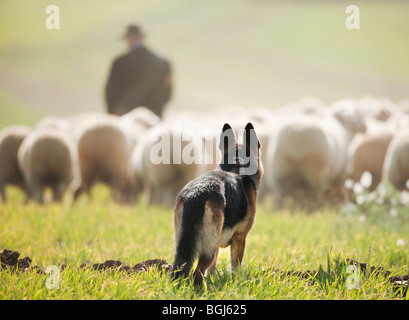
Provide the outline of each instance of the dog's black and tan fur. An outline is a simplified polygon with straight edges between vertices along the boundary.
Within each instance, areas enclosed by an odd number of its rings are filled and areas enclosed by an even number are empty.
[[[201,285],[206,270],[215,271],[219,247],[224,248],[230,245],[231,263],[233,271],[241,264],[243,257],[246,237],[252,226],[255,218],[256,204],[256,191],[263,172],[262,165],[260,161],[260,145],[252,124],[248,123],[244,131],[242,144],[237,143],[232,128],[227,124],[223,126],[219,147],[223,155],[223,160],[216,170],[206,173],[191,181],[181,190],[177,197],[174,212],[175,242],[176,250],[175,259],[172,269],[172,277],[188,276],[194,262],[198,258],[198,264],[194,274],[194,285]],[[248,167],[251,163],[256,167],[255,174],[244,174],[242,169]],[[255,136],[256,145],[250,143],[250,134]],[[246,155],[247,164],[243,159],[242,154]]]

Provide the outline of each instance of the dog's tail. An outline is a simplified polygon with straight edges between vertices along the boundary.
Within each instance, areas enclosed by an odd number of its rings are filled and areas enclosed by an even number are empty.
[[[199,257],[198,269],[200,269],[201,259],[212,261],[218,248],[220,235],[222,230],[224,217],[220,207],[217,203],[195,198],[197,199],[190,199],[186,201],[178,200],[174,212],[175,236],[175,243],[176,247],[175,260],[171,272],[171,277],[175,279],[183,276],[187,278],[196,258]]]
[[[182,276],[188,276],[190,271],[197,256],[197,249],[198,235],[202,226],[202,222],[204,214],[204,206],[199,204],[195,209],[193,206],[193,201],[189,201],[183,202],[182,200],[178,200],[174,210],[175,246],[176,250],[174,263],[172,267],[171,274],[172,278],[178,278]]]

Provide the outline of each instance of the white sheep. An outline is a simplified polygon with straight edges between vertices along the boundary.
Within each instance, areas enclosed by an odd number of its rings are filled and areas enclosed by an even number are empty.
[[[367,117],[380,121],[386,121],[397,112],[400,110],[393,102],[386,98],[377,97],[371,96],[364,96],[357,100],[357,106],[360,111]]]
[[[344,98],[334,102],[333,106],[342,107],[354,106],[366,119],[372,119],[380,121],[387,121],[392,115],[396,113],[399,109],[394,103],[389,100],[385,98],[381,98],[370,96],[364,96],[360,98]]]
[[[282,208],[284,199],[288,194],[300,200],[304,199],[320,201],[322,196],[329,191],[338,195],[345,178],[345,169],[347,158],[347,150],[349,142],[357,132],[365,132],[366,128],[363,118],[353,105],[345,106],[334,105],[324,110],[321,115],[299,115],[289,116],[284,119],[275,137],[270,143],[272,144],[268,149],[267,162],[271,169],[270,174],[266,176],[267,182],[273,190],[276,207]]]
[[[372,177],[372,183],[368,190],[373,191],[382,180],[382,170],[387,149],[396,132],[396,128],[388,123],[383,121],[367,120],[367,132],[356,135],[349,145],[348,152],[347,177],[355,181],[359,181],[363,173],[366,171],[370,173]]]
[[[18,165],[17,156],[18,150],[23,140],[31,131],[31,127],[20,125],[12,125],[5,128],[0,131],[0,191],[3,201],[6,201],[6,195],[5,188],[7,184],[11,184],[17,186],[27,194],[24,179]]]
[[[44,117],[34,125],[34,129],[47,128],[51,128],[56,129],[63,132],[70,133],[72,132],[73,126],[75,122],[68,121],[67,119],[62,118],[52,115],[48,115]]]
[[[128,124],[136,126],[141,127],[146,130],[152,127],[160,122],[161,120],[154,112],[149,109],[145,107],[136,107],[127,113],[121,116],[120,117],[120,121],[125,124]]]
[[[118,119],[122,128],[129,136],[132,140],[132,141],[135,146],[148,129],[159,123],[161,120],[158,116],[149,109],[145,107],[137,107],[122,116],[121,115]]]
[[[53,195],[53,200],[58,202],[62,200],[64,192],[68,189],[72,195],[80,184],[80,179],[76,146],[71,136],[54,128],[45,127],[34,130],[26,136],[21,145],[18,152],[18,163],[24,177],[30,198],[42,204],[44,200],[43,194],[46,187],[51,187]]]
[[[147,131],[145,136],[135,147],[130,158],[128,166],[128,177],[143,186],[146,198],[151,203],[161,203],[166,206],[173,206],[177,194],[183,187],[186,183],[194,178],[199,174],[200,164],[204,158],[204,145],[200,136],[196,135],[195,130],[189,131],[182,122],[176,122],[164,121]]]
[[[392,140],[387,150],[384,163],[383,170],[383,180],[387,180],[391,182],[397,189],[402,190],[409,185],[406,183],[409,179],[409,128],[396,134]]]
[[[91,116],[83,120],[82,122],[76,129],[75,135],[77,143],[80,170],[82,183],[75,195],[76,199],[83,191],[90,195],[91,188],[97,183],[101,182],[107,185],[111,188],[112,196],[115,201],[122,203],[129,203],[134,202],[137,192],[127,178],[127,165],[129,156],[134,145],[134,141],[123,127],[117,116],[103,114]]]

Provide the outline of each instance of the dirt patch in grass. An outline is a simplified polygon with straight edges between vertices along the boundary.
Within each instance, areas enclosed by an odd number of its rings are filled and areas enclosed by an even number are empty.
[[[150,259],[145,261],[137,263],[133,266],[127,265],[129,264],[124,264],[120,261],[114,260],[107,260],[102,263],[97,263],[92,265],[92,269],[100,271],[110,270],[114,270],[123,271],[129,273],[134,273],[148,271],[150,268],[155,267],[164,272],[169,272],[171,266],[166,260],[158,259]],[[88,267],[83,264],[82,267]]]
[[[20,253],[16,251],[5,249],[0,253],[1,269],[1,270],[6,269],[8,269],[14,272],[20,271],[35,270],[40,273],[44,273],[45,274],[38,266],[30,264],[32,263],[32,262],[31,258],[27,256],[19,259],[20,255]]]
[[[155,267],[164,272],[169,272],[171,265],[166,260],[158,259],[150,259],[145,261],[139,262],[132,266],[129,265],[117,260],[107,260],[101,263],[97,263],[90,265],[83,263],[78,267],[83,269],[90,268],[96,271],[120,271],[130,273],[135,273],[148,271],[151,268]],[[0,254],[1,268],[0,270],[9,270],[13,272],[22,272],[31,270],[35,270],[39,273],[46,274],[46,272],[36,265],[32,265],[32,260],[29,256],[19,259],[21,253],[8,249],[4,249]],[[62,272],[67,266],[64,264],[58,266]]]
[[[403,298],[407,296],[409,285],[409,274],[403,275],[392,275],[392,272],[381,267],[370,266],[369,264],[360,262],[350,259],[346,259],[345,262],[336,265],[334,269],[339,270],[326,271],[321,268],[317,271],[312,270],[300,271],[282,271],[277,269],[267,270],[264,272],[272,272],[276,275],[281,276],[284,278],[295,276],[301,279],[310,280],[316,282],[336,281],[340,275],[340,270],[348,265],[356,266],[363,275],[379,277],[384,277],[392,286],[393,291],[395,295]],[[118,260],[107,260],[101,263],[96,263],[91,265],[83,263],[78,267],[81,269],[89,268],[99,272],[124,272],[128,274],[134,274],[147,271],[152,268],[156,268],[162,272],[166,273],[170,271],[171,266],[166,260],[158,259],[150,259],[137,263],[133,266],[124,263]],[[21,272],[33,270],[41,274],[46,274],[46,272],[36,265],[32,265],[32,259],[28,256],[19,259],[20,253],[9,249],[5,249],[0,254],[1,267],[0,271],[5,270],[9,270],[13,272]],[[62,272],[67,266],[65,264],[58,266]]]

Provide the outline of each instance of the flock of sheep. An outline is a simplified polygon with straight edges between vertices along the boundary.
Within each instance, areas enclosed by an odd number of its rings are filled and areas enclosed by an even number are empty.
[[[121,117],[102,113],[83,113],[65,117],[46,116],[32,128],[14,124],[0,131],[0,192],[4,202],[6,198],[5,188],[7,184],[17,185],[25,192],[27,201],[31,199],[40,203],[44,203],[44,189],[51,188],[53,201],[61,201],[65,193],[69,193],[73,201],[84,192],[88,194],[96,183],[101,182],[109,186],[114,200],[120,203],[135,203],[141,193],[150,202],[173,206],[177,194],[186,183],[200,174],[215,168],[220,158],[217,146],[221,128],[226,121],[236,130],[240,130],[246,122],[252,122],[262,145],[261,154],[264,170],[264,176],[258,192],[259,201],[267,195],[273,195],[276,208],[282,208],[287,198],[292,198],[295,203],[303,207],[346,199],[344,183],[347,178],[357,181],[365,171],[372,175],[372,189],[383,180],[389,180],[397,189],[405,189],[409,176],[409,114],[405,105],[397,105],[386,99],[365,97],[357,99],[346,98],[327,106],[316,98],[305,98],[291,105],[275,110],[261,108],[243,109],[237,106],[227,106],[216,111],[170,110],[161,119],[144,107],[139,107]],[[170,161],[154,161],[159,157]]]

